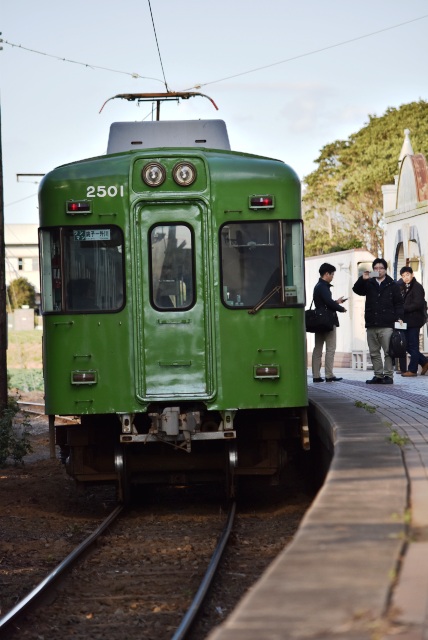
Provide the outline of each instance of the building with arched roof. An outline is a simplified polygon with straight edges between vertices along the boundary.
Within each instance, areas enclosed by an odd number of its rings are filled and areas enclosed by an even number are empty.
[[[417,279],[423,286],[428,296],[428,276],[427,269],[428,247],[426,240],[428,236],[428,165],[425,156],[419,153],[415,154],[410,141],[410,131],[406,128],[404,141],[398,162],[398,174],[393,185],[382,185],[385,232],[385,239],[384,250],[385,258],[388,262],[389,273],[395,280],[400,278],[399,271],[404,266],[411,266]],[[424,352],[428,350],[427,331],[423,331],[421,348]]]

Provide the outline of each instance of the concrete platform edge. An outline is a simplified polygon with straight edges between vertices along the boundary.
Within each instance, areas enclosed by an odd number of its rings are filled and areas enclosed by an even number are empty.
[[[294,540],[275,560],[226,621],[209,635],[209,640],[267,640],[311,638],[373,638],[374,629],[380,631],[404,544],[405,532],[405,516],[408,486],[400,448],[389,441],[390,430],[379,416],[358,408],[346,398],[312,388],[310,392],[310,410],[335,442],[335,454],[325,483],[305,517]]]

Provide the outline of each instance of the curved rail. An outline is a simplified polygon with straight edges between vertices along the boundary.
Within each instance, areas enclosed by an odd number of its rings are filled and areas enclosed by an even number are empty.
[[[17,621],[27,608],[35,602],[37,598],[53,586],[60,577],[106,529],[118,516],[124,508],[120,504],[101,524],[97,529],[93,532],[78,546],[43,580],[0,620],[0,635],[9,624]],[[190,629],[201,607],[214,578],[233,526],[236,510],[236,502],[231,502],[227,517],[226,523],[220,538],[198,590],[190,606],[171,640],[184,640]]]
[[[29,605],[33,603],[39,595],[47,591],[48,588],[51,587],[64,571],[69,568],[74,561],[93,543],[118,516],[124,507],[120,505],[113,510],[113,511],[101,524],[97,529],[93,532],[78,546],[41,582],[9,612],[0,619],[0,632],[10,623],[18,618]]]
[[[191,627],[198,612],[202,605],[203,601],[212,582],[230,534],[232,529],[236,510],[236,502],[233,501],[230,506],[227,521],[221,537],[212,557],[210,563],[198,590],[190,606],[181,623],[173,636],[172,640],[183,640]]]

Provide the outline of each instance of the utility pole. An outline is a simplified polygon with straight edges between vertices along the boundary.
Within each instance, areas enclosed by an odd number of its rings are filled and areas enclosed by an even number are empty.
[[[3,186],[2,140],[1,129],[1,102],[0,105],[0,414],[6,408],[8,400],[7,369],[7,325],[6,302],[5,265],[5,249],[4,226],[4,209]]]
[[[3,186],[2,142],[1,121],[1,101],[0,104],[0,414],[7,407],[8,399],[7,368],[7,325],[6,302],[5,265],[5,249],[4,226],[4,209]],[[0,38],[0,44],[4,40]],[[0,50],[2,50],[3,46],[0,46]]]

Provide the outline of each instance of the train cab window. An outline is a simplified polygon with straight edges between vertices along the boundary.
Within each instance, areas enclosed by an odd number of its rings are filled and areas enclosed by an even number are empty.
[[[264,307],[301,306],[305,303],[304,286],[303,233],[301,220],[288,221],[228,223],[220,229],[222,298],[223,304],[229,308],[251,308],[267,297]]]
[[[75,227],[67,227],[50,230],[40,230],[40,251],[42,283],[42,312],[60,312],[71,313],[106,312],[117,311],[123,307],[124,298],[123,235],[119,227],[113,226]]]
[[[194,276],[193,241],[191,229],[185,225],[163,224],[152,228],[150,232],[150,244],[151,290],[153,306],[160,310],[177,311],[189,309],[194,303]]]
[[[58,312],[62,310],[62,275],[61,262],[60,233],[60,229],[48,230],[41,230],[39,238],[40,252],[40,266],[42,297],[41,295],[42,309],[45,313],[54,311]]]

